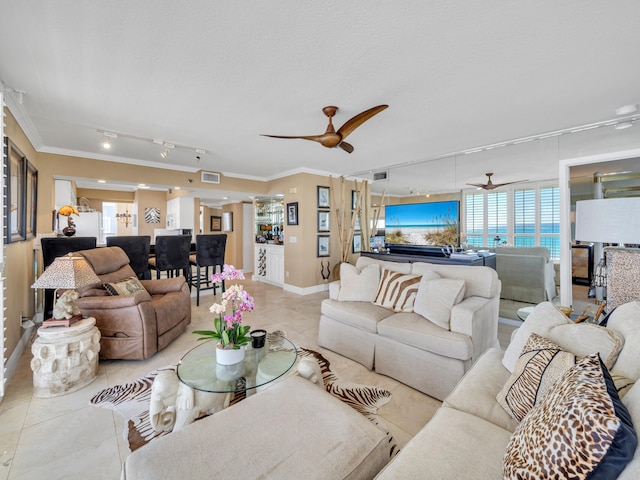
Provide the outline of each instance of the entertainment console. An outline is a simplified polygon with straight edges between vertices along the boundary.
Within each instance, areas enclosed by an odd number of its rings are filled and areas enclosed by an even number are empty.
[[[427,262],[427,263],[457,265],[478,266],[487,266],[496,269],[496,253],[488,253],[483,256],[470,255],[467,257],[457,254],[455,258],[446,257],[441,251],[424,251],[412,253],[402,252],[397,252],[392,250],[388,253],[361,252],[362,256],[383,260],[404,263]]]

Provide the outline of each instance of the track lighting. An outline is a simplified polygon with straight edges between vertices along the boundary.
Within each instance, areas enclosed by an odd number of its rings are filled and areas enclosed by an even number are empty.
[[[169,154],[169,150],[165,148],[161,153],[162,154],[160,154],[162,158],[167,158]]]
[[[633,126],[633,122],[631,121],[627,121],[616,124],[614,127],[616,130],[620,130],[629,128]]]
[[[105,131],[101,132],[103,136],[101,144],[104,149],[110,149],[111,147],[111,139],[117,138],[117,134],[110,132]]]

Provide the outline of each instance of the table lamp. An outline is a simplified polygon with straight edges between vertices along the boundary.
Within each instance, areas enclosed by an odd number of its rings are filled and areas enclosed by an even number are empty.
[[[606,284],[606,267],[604,258],[602,254],[602,243],[615,243],[621,245],[627,243],[640,243],[640,217],[637,213],[640,208],[640,197],[631,197],[629,198],[616,198],[585,200],[576,202],[576,220],[575,239],[581,241],[596,242],[598,249],[593,251],[599,261],[594,270],[594,282],[596,299],[599,303],[604,299]]]
[[[50,266],[46,268],[31,288],[60,289],[72,290],[102,282],[85,258],[69,254],[61,257],[57,257]],[[56,314],[54,309],[54,317],[43,321],[43,328],[54,326],[64,326],[68,327],[73,323],[82,318],[75,305],[75,299],[68,299],[69,301],[65,312]]]

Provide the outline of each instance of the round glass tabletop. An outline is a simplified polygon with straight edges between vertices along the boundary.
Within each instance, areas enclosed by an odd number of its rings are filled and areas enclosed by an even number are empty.
[[[207,341],[197,346],[185,354],[180,361],[177,368],[177,375],[181,382],[194,389],[206,392],[221,393],[238,392],[256,388],[269,383],[279,378],[292,368],[297,358],[296,346],[286,338],[270,335],[268,343],[263,348],[255,349],[249,344],[246,348],[244,360],[234,365],[221,365],[216,362],[216,341]]]

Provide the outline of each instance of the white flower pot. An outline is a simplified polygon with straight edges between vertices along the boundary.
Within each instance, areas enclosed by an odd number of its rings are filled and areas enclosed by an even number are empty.
[[[233,365],[242,362],[244,358],[245,354],[245,350],[244,345],[237,349],[223,349],[219,343],[216,349],[216,362],[221,365]]]

